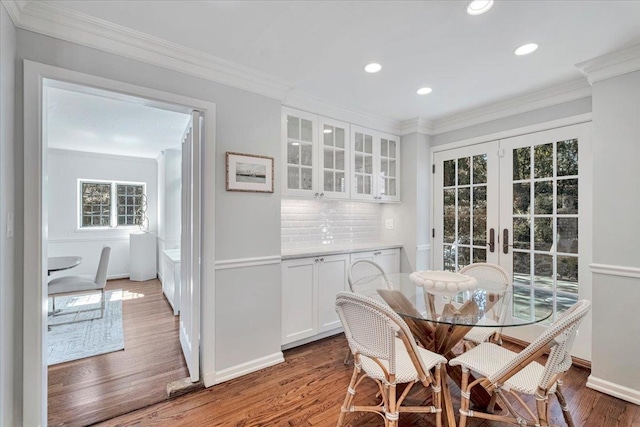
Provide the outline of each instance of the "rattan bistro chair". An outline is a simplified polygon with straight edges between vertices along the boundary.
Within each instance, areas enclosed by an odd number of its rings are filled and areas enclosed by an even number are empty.
[[[354,369],[337,425],[342,427],[346,412],[373,412],[382,416],[387,427],[397,427],[399,414],[403,412],[435,414],[437,427],[442,425],[441,365],[447,362],[444,357],[417,346],[408,326],[391,308],[368,297],[348,292],[339,292],[336,297],[336,310],[344,327],[349,346],[354,356]],[[378,406],[352,406],[358,385],[366,378],[370,378],[378,385],[381,401]],[[404,399],[416,383],[431,388],[433,399],[431,406],[402,406]],[[395,393],[397,384],[407,384],[400,396]]]
[[[511,300],[511,288],[508,273],[501,267],[497,265],[488,263],[475,263],[462,268],[459,273],[475,278],[480,286],[485,289],[492,291],[499,296],[502,301],[493,309],[488,312],[486,317],[481,322],[485,324],[495,325],[495,327],[483,326],[485,327],[474,327],[466,334],[463,340],[466,350],[467,350],[483,342],[488,342],[501,343],[501,336],[502,328]]]
[[[473,417],[510,423],[520,426],[549,426],[549,396],[554,393],[560,404],[567,426],[574,427],[573,422],[561,390],[563,374],[571,367],[572,361],[570,353],[579,325],[590,309],[590,302],[582,299],[567,310],[534,341],[518,354],[492,343],[482,343],[459,356],[449,361],[450,366],[462,366],[460,422],[459,427],[466,427],[467,417]],[[487,413],[469,410],[471,388],[478,385],[482,386],[493,396]],[[536,401],[536,415],[525,403],[519,394],[534,396]],[[502,407],[506,409],[506,413],[499,415],[491,414],[496,398]],[[524,416],[519,413],[507,396],[511,396],[528,415]],[[550,353],[544,366],[535,361],[548,350]],[[470,371],[480,375],[475,381],[468,383]]]
[[[377,292],[377,289],[393,289],[393,286],[381,266],[371,260],[358,260],[351,264],[348,271],[348,283],[352,292],[372,298],[384,304],[384,301]]]

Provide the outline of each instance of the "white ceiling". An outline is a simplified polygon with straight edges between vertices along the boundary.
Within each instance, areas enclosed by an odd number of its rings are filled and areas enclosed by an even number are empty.
[[[160,151],[171,148],[180,148],[183,134],[190,119],[190,115],[144,105],[144,101],[137,98],[118,96],[122,99],[53,87],[49,87],[47,94],[48,107],[47,124],[47,139],[49,148],[138,157],[156,158]]]
[[[493,8],[482,16],[469,16],[464,12],[466,1],[248,1],[242,2],[103,0],[99,1],[55,1],[57,5],[120,25],[266,73],[292,84],[295,91],[316,97],[341,106],[393,119],[404,120],[419,117],[436,120],[526,93],[582,78],[574,64],[640,42],[640,1],[496,1]],[[538,42],[541,48],[532,55],[517,58],[513,53],[515,48],[527,42]],[[380,62],[384,67],[379,74],[371,75],[363,73],[364,64],[374,61]],[[432,86],[433,94],[419,97],[415,92],[421,86]]]

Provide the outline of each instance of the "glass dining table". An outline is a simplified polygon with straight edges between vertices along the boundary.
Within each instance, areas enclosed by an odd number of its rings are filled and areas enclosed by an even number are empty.
[[[549,318],[553,312],[552,305],[543,300],[535,302],[535,309],[530,318],[525,320],[503,315],[509,308],[511,299],[504,293],[486,283],[479,283],[473,278],[457,273],[429,271],[425,272],[386,274],[387,288],[376,288],[386,281],[367,276],[354,282],[360,288],[368,282],[377,284],[375,289],[371,289],[369,296],[388,305],[403,318],[411,330],[415,338],[423,347],[442,355],[449,360],[457,356],[454,349],[472,328],[516,327],[541,322]],[[444,374],[442,383],[444,420],[451,427],[456,425],[449,385]],[[484,408],[489,404],[490,396],[480,387],[475,387],[471,396],[474,404]],[[447,366],[446,372],[456,384],[460,384],[461,376],[461,369]]]

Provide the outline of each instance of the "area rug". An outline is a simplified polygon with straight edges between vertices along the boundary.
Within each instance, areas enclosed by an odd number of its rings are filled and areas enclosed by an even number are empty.
[[[122,289],[106,291],[105,296],[106,305],[103,318],[97,319],[100,315],[100,310],[82,312],[78,315],[78,319],[94,319],[65,325],[54,325],[72,320],[79,308],[83,310],[100,307],[100,294],[94,294],[60,297],[56,297],[56,316],[48,316],[49,331],[47,332],[48,352],[47,358],[48,366],[125,349],[124,348],[124,339],[122,313]],[[52,299],[49,297],[49,312],[52,312]]]

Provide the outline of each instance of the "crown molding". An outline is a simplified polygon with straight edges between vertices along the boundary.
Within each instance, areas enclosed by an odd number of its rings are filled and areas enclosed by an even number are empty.
[[[159,66],[190,75],[281,100],[292,85],[271,75],[174,43],[97,18],[61,7],[52,2],[3,2],[17,27],[89,47]]]
[[[12,21],[17,28],[19,25],[19,19],[22,11],[27,3],[27,0],[18,0],[14,1],[9,0],[0,2],[0,4],[4,7]]]
[[[402,121],[391,119],[373,114],[349,108],[343,107],[329,101],[293,90],[288,92],[283,101],[283,105],[316,114],[337,119],[372,129],[396,135],[401,135],[402,127]]]
[[[423,117],[418,117],[406,120],[401,122],[401,126],[400,135],[402,136],[411,134],[416,133],[420,133],[428,135],[432,135],[434,130],[432,121]]]
[[[490,104],[486,106],[456,114],[433,121],[433,134],[439,134],[511,116],[584,98],[591,96],[591,87],[585,79],[578,79],[526,94],[521,96]]]
[[[597,82],[603,80],[640,70],[640,45],[636,45],[630,47],[603,55],[577,64],[576,66],[587,78],[588,82],[592,85]]]

